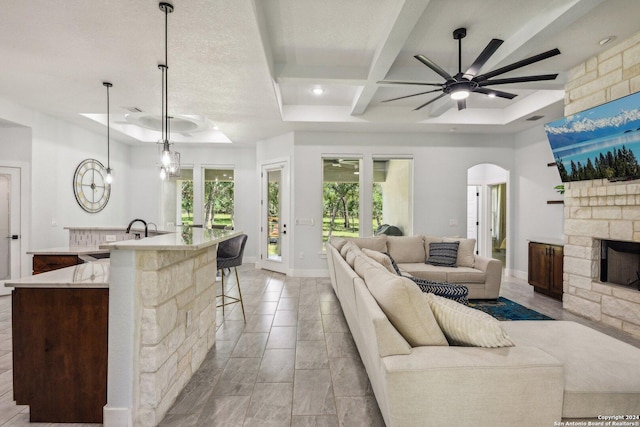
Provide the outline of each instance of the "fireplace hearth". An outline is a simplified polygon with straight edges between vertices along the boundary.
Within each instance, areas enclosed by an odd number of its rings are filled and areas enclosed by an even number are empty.
[[[601,243],[600,281],[631,287],[640,291],[640,243],[623,241],[607,240],[602,240]]]

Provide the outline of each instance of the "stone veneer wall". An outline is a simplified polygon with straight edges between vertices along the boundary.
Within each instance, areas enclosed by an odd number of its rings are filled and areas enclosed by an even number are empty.
[[[605,180],[591,180],[567,183],[565,193],[565,211],[564,284],[563,307],[572,312],[588,318],[608,324],[640,337],[640,292],[632,288],[610,284],[604,284],[599,281],[600,263],[600,250],[599,239],[631,241],[640,242],[640,182],[624,183],[611,183]]]
[[[599,283],[599,268],[600,247],[597,239],[607,239],[629,241],[640,241],[640,181],[613,183],[601,180],[566,183],[565,210],[564,286],[563,307],[572,312],[619,328],[640,337],[640,292],[620,286]],[[570,70],[565,90],[565,115],[570,115],[636,92],[640,91],[640,32],[628,39],[623,41]]]
[[[141,316],[138,345],[139,372],[133,373],[138,385],[134,388],[135,426],[155,426],[160,422],[181,391],[203,361],[208,351],[215,344],[216,320],[216,305],[215,286],[217,245],[196,252],[190,251],[136,251],[137,274],[136,279],[137,298],[136,311]],[[191,323],[187,326],[187,314],[191,311]]]

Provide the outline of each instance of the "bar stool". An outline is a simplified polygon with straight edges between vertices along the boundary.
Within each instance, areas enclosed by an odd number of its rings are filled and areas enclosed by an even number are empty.
[[[221,303],[215,307],[222,307],[224,317],[225,305],[237,303],[241,304],[244,320],[246,323],[246,318],[237,270],[237,266],[242,265],[243,254],[247,238],[247,234],[242,234],[222,242],[218,244],[217,255],[217,269],[221,271],[221,285],[222,287],[221,294],[216,296],[221,298]],[[225,294],[225,276],[224,269],[229,269],[234,267],[239,298]],[[230,302],[225,302],[225,298],[230,299]]]

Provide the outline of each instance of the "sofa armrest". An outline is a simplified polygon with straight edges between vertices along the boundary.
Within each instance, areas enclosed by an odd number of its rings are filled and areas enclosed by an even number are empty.
[[[433,425],[468,425],[481,426],[550,425],[561,420],[564,384],[562,363],[539,348],[522,346],[494,349],[463,347],[415,347],[410,355],[391,356],[383,358],[381,366],[389,412],[387,423],[391,426],[402,426],[419,425],[420,421]]]
[[[498,298],[500,290],[502,275],[502,264],[499,260],[487,257],[475,256],[474,264],[474,268],[484,271],[486,275],[485,282],[485,293],[484,298],[490,299],[494,299]]]

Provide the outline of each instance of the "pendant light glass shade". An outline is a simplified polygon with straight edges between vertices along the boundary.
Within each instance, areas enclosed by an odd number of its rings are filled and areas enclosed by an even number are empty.
[[[105,182],[110,185],[113,181],[112,170],[110,167],[110,103],[109,90],[113,85],[109,82],[103,82],[103,86],[105,86],[107,91],[107,166],[106,173]]]
[[[165,16],[165,63],[158,66],[162,73],[162,137],[158,144],[160,148],[160,178],[163,179],[180,177],[180,154],[176,151],[171,151],[170,132],[170,118],[168,112],[168,14],[173,12],[174,8],[172,4],[164,2],[160,2],[159,7]]]

